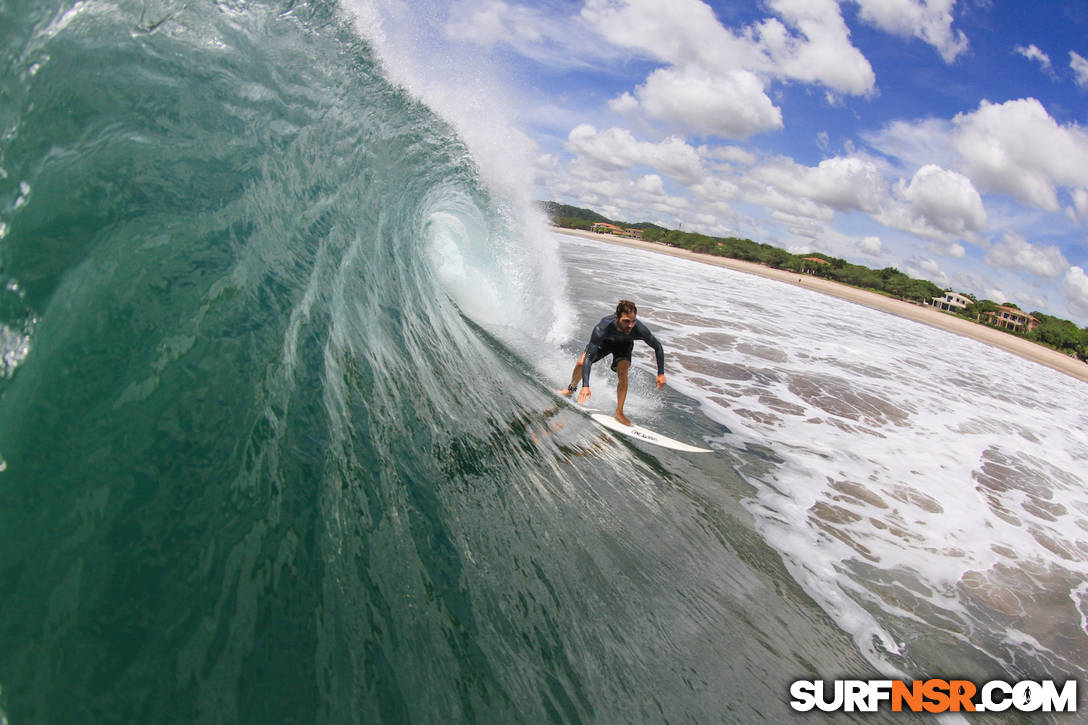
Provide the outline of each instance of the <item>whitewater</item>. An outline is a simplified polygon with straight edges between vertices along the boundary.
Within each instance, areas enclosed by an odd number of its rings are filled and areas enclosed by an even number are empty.
[[[336,3],[79,1],[0,4],[0,723],[790,722],[790,682],[845,677],[1075,678],[1088,658],[1086,426],[1082,383],[970,340],[784,284],[691,262],[554,234],[461,119],[446,119],[398,71],[394,42]],[[667,388],[655,390],[650,348],[636,348],[627,412],[635,421],[714,452],[692,457],[617,438],[556,398],[593,323],[629,296],[666,349]],[[594,367],[594,405],[614,405],[614,374]],[[911,716],[840,714],[836,721],[900,722]]]

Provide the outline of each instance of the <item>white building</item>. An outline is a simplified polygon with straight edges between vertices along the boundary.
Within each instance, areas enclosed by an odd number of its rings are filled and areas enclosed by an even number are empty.
[[[931,299],[929,304],[942,310],[961,313],[966,311],[967,306],[973,303],[971,299],[959,293],[949,291],[942,297],[936,297]]]

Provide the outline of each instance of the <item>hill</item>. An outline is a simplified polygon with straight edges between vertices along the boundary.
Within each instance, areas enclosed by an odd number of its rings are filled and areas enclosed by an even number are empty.
[[[549,201],[537,201],[538,205],[548,217],[553,225],[570,228],[590,230],[593,223],[607,223],[626,228],[652,229],[664,232],[665,228],[650,222],[641,222],[633,223],[610,219],[592,210]]]

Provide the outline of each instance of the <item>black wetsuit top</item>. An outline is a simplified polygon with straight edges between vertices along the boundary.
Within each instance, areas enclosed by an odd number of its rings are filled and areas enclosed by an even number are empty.
[[[664,375],[664,353],[661,343],[656,339],[647,326],[637,319],[630,333],[624,334],[617,328],[615,316],[606,316],[593,329],[590,340],[585,349],[586,354],[582,374],[582,387],[589,387],[590,372],[592,364],[606,355],[613,354],[612,369],[615,371],[617,362],[622,359],[630,360],[635,340],[642,340],[654,349],[658,375]]]

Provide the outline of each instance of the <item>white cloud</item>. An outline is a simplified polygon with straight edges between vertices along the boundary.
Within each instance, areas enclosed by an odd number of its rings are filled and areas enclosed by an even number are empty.
[[[950,279],[937,262],[931,259],[926,258],[919,262],[920,269],[925,273],[925,277],[943,287],[948,286]]]
[[[1043,70],[1048,72],[1052,72],[1052,64],[1049,56],[1035,45],[1033,44],[1027,46],[1017,45],[1013,51],[1031,61],[1039,63]]]
[[[560,160],[558,156],[554,154],[538,154],[534,160],[531,169],[534,179],[534,185],[538,187],[545,185],[550,178],[559,170],[560,164]]]
[[[1048,211],[1059,210],[1056,186],[1088,186],[1088,133],[1076,125],[1060,126],[1037,100],[1029,98],[998,104],[983,101],[977,110],[967,114],[959,114],[952,120],[955,127],[953,141],[964,162],[965,170],[977,186],[985,190],[1003,192]]]
[[[772,219],[784,227],[792,235],[820,241],[821,245],[825,243],[828,230],[827,224],[822,221],[807,214],[794,215],[786,211],[774,211],[771,215]]]
[[[753,134],[782,127],[781,112],[766,93],[767,84],[776,78],[821,84],[840,94],[870,94],[875,86],[875,76],[866,58],[849,42],[849,33],[836,0],[772,0],[769,7],[781,17],[770,18],[737,33],[723,26],[709,6],[700,0],[586,0],[580,18],[615,47],[633,50],[666,64],[652,71],[635,93],[648,117],[679,124],[687,130],[730,138],[746,138]]]
[[[769,6],[785,23],[799,31],[800,36],[791,34],[782,23],[775,19],[765,20],[757,29],[762,44],[780,74],[790,79],[821,84],[837,92],[858,95],[867,94],[874,89],[875,75],[869,63],[862,53],[850,43],[850,33],[842,17],[838,3],[834,0],[771,0]]]
[[[960,174],[927,164],[917,171],[908,186],[897,186],[897,191],[904,200],[910,203],[915,215],[927,225],[952,235],[960,236],[984,229],[987,223],[986,213],[980,196],[968,178]]]
[[[880,238],[875,236],[867,236],[860,240],[858,244],[858,249],[869,256],[876,257],[882,255],[884,251],[882,242]]]
[[[916,121],[899,120],[891,122],[875,133],[867,133],[862,135],[863,140],[875,149],[888,156],[901,160],[907,168],[919,168],[928,164],[934,164],[947,168],[952,168],[957,155],[951,141],[954,128],[948,120],[930,118]]]
[[[698,148],[698,152],[703,158],[708,159],[724,161],[736,164],[748,166],[753,165],[758,160],[757,155],[735,146],[717,146],[713,147],[704,145]]]
[[[1076,53],[1070,50],[1070,66],[1073,71],[1076,85],[1082,88],[1088,88],[1088,60]]]
[[[963,259],[966,255],[966,250],[962,245],[954,242],[942,242],[940,243],[930,244],[926,246],[926,251],[934,255],[944,257],[949,257],[955,259]]]
[[[1088,276],[1080,266],[1073,266],[1068,271],[1064,279],[1062,288],[1065,296],[1067,305],[1071,311],[1083,316],[1088,315]]]
[[[873,161],[858,157],[836,157],[822,161],[809,175],[808,181],[811,185],[810,193],[813,198],[840,210],[856,209],[864,211],[871,211],[877,208],[887,193],[887,182]]]
[[[450,14],[451,20],[445,28],[447,36],[456,40],[475,43],[484,46],[491,46],[499,43],[538,42],[544,37],[544,27],[547,22],[540,12],[523,6],[511,5],[501,0],[487,0],[481,3],[461,2],[452,5]]]
[[[692,191],[699,197],[708,201],[720,201],[734,199],[739,195],[740,191],[739,187],[733,182],[721,178],[713,177],[709,177],[698,184],[691,186]]]
[[[710,6],[701,0],[672,0],[666,4],[659,0],[587,0],[581,12],[582,19],[616,47],[634,50],[680,69],[697,67],[717,77],[736,70],[746,70],[765,76],[819,83],[841,93],[864,94],[872,91],[875,78],[867,59],[849,43],[849,33],[837,2],[833,0],[771,0],[769,6],[778,16],[737,32],[723,26]]]
[[[836,157],[822,161],[817,167],[806,167],[788,159],[780,158],[754,171],[754,175],[787,195],[803,198],[843,211],[850,210],[875,211],[887,195],[887,183],[874,162],[863,157]]]
[[[662,178],[656,174],[649,174],[641,177],[634,182],[634,187],[640,191],[655,196],[662,196],[666,195]]]
[[[1033,295],[1022,291],[1017,291],[1014,295],[1015,302],[1023,309],[1028,310],[1039,310],[1048,306],[1047,300],[1037,295]]]
[[[881,261],[886,258],[887,251],[879,237],[871,236],[859,238],[842,233],[829,226],[818,224],[809,220],[810,227],[804,236],[812,241],[786,245],[789,252],[796,254],[801,254],[817,251],[845,258],[868,257],[870,263],[885,266],[887,262]]]
[[[744,194],[745,201],[771,210],[775,212],[793,217],[827,222],[832,220],[834,216],[833,210],[826,205],[801,196],[786,194],[777,188],[768,184],[758,188],[753,188]],[[780,219],[784,217],[775,216]]]
[[[894,188],[894,195],[879,164],[871,158],[856,155],[826,159],[815,167],[807,167],[785,158],[778,158],[751,170],[739,181],[746,184],[744,200],[782,214],[825,222],[832,220],[835,212],[863,211],[880,224],[943,242],[940,253],[946,256],[964,258],[964,247],[954,243],[955,238],[978,242],[978,233],[988,226],[987,214],[980,195],[967,176],[932,165],[923,166],[909,181],[901,181]],[[784,220],[793,228],[799,226],[792,220]],[[861,248],[866,254],[880,253]]]
[[[402,16],[402,35],[414,38],[422,35],[418,29],[426,17],[444,15],[443,32],[446,38],[457,43],[468,43],[491,49],[499,46],[530,59],[553,70],[564,68],[594,68],[603,61],[611,61],[618,54],[614,47],[600,42],[597,34],[574,18],[567,17],[541,4],[521,4],[499,0],[454,0],[448,3],[438,0],[404,3],[400,0],[386,0],[386,4],[401,6],[397,14]],[[433,57],[428,57],[427,62],[434,63]]]
[[[1072,196],[1074,208],[1077,214],[1081,220],[1088,221],[1088,188],[1078,188],[1072,191]]]
[[[894,186],[895,198],[890,198],[872,217],[881,224],[944,243],[947,247],[939,253],[949,256],[957,256],[953,243],[956,238],[980,243],[977,233],[987,227],[987,215],[980,196],[969,179],[961,174],[929,164],[919,169],[909,182],[901,181]]]
[[[580,124],[569,133],[567,146],[573,153],[593,162],[596,166],[608,170],[628,169],[642,163],[664,173],[685,185],[697,183],[706,176],[696,150],[678,137],[670,137],[659,143],[640,142],[626,129],[614,128],[599,132],[594,127],[587,124]]]
[[[628,92],[624,92],[622,95],[609,101],[608,105],[613,112],[621,114],[626,114],[638,108],[638,101]]]
[[[1005,234],[1003,242],[995,245],[985,256],[985,261],[992,266],[1008,268],[1016,270],[1025,270],[1041,277],[1056,278],[1067,272],[1069,264],[1057,246],[1039,247],[1031,244],[1018,234],[1010,232]]]
[[[643,219],[654,211],[659,211],[674,220],[687,213],[691,205],[687,199],[669,195],[665,189],[661,177],[655,174],[647,174],[633,180],[627,177],[625,172],[602,173],[600,169],[592,169],[592,175],[583,175],[575,162],[572,166],[571,174],[551,185],[549,192],[560,198],[575,200],[578,205],[586,206],[613,218]]]
[[[506,38],[510,33],[507,24],[507,16],[510,11],[509,6],[501,2],[490,2],[485,7],[477,8],[463,17],[450,23],[447,27],[448,37],[484,45],[491,45]]]
[[[719,75],[714,75],[692,65],[683,69],[663,68],[653,71],[636,92],[643,109],[649,117],[678,124],[684,128],[700,134],[714,135],[729,138],[745,138],[760,132],[782,128],[782,113],[764,92],[762,83],[753,73],[736,69]]]
[[[1059,125],[1038,100],[1028,98],[997,104],[984,101],[973,111],[956,115],[951,121],[930,118],[917,121],[894,121],[875,133],[863,136],[864,140],[878,151],[901,162],[903,166],[921,168],[932,165],[954,170],[967,176],[978,192],[1007,194],[1020,201],[1051,212],[1060,211],[1059,191],[1068,188],[1072,199],[1072,207],[1082,220],[1088,220],[1088,131],[1076,124]],[[945,224],[937,227],[951,232],[955,229]]]
[[[601,34],[607,41],[617,47],[635,50],[670,64],[683,66],[695,64],[706,67],[727,69],[744,67],[742,60],[754,50],[752,42],[741,38],[722,26],[709,6],[700,0],[676,0],[665,4],[657,0],[587,0],[581,11],[582,19]]]
[[[859,6],[861,18],[887,32],[903,37],[915,37],[933,46],[946,62],[950,62],[968,49],[968,40],[962,31],[953,30],[952,10],[956,0],[855,0]]]

